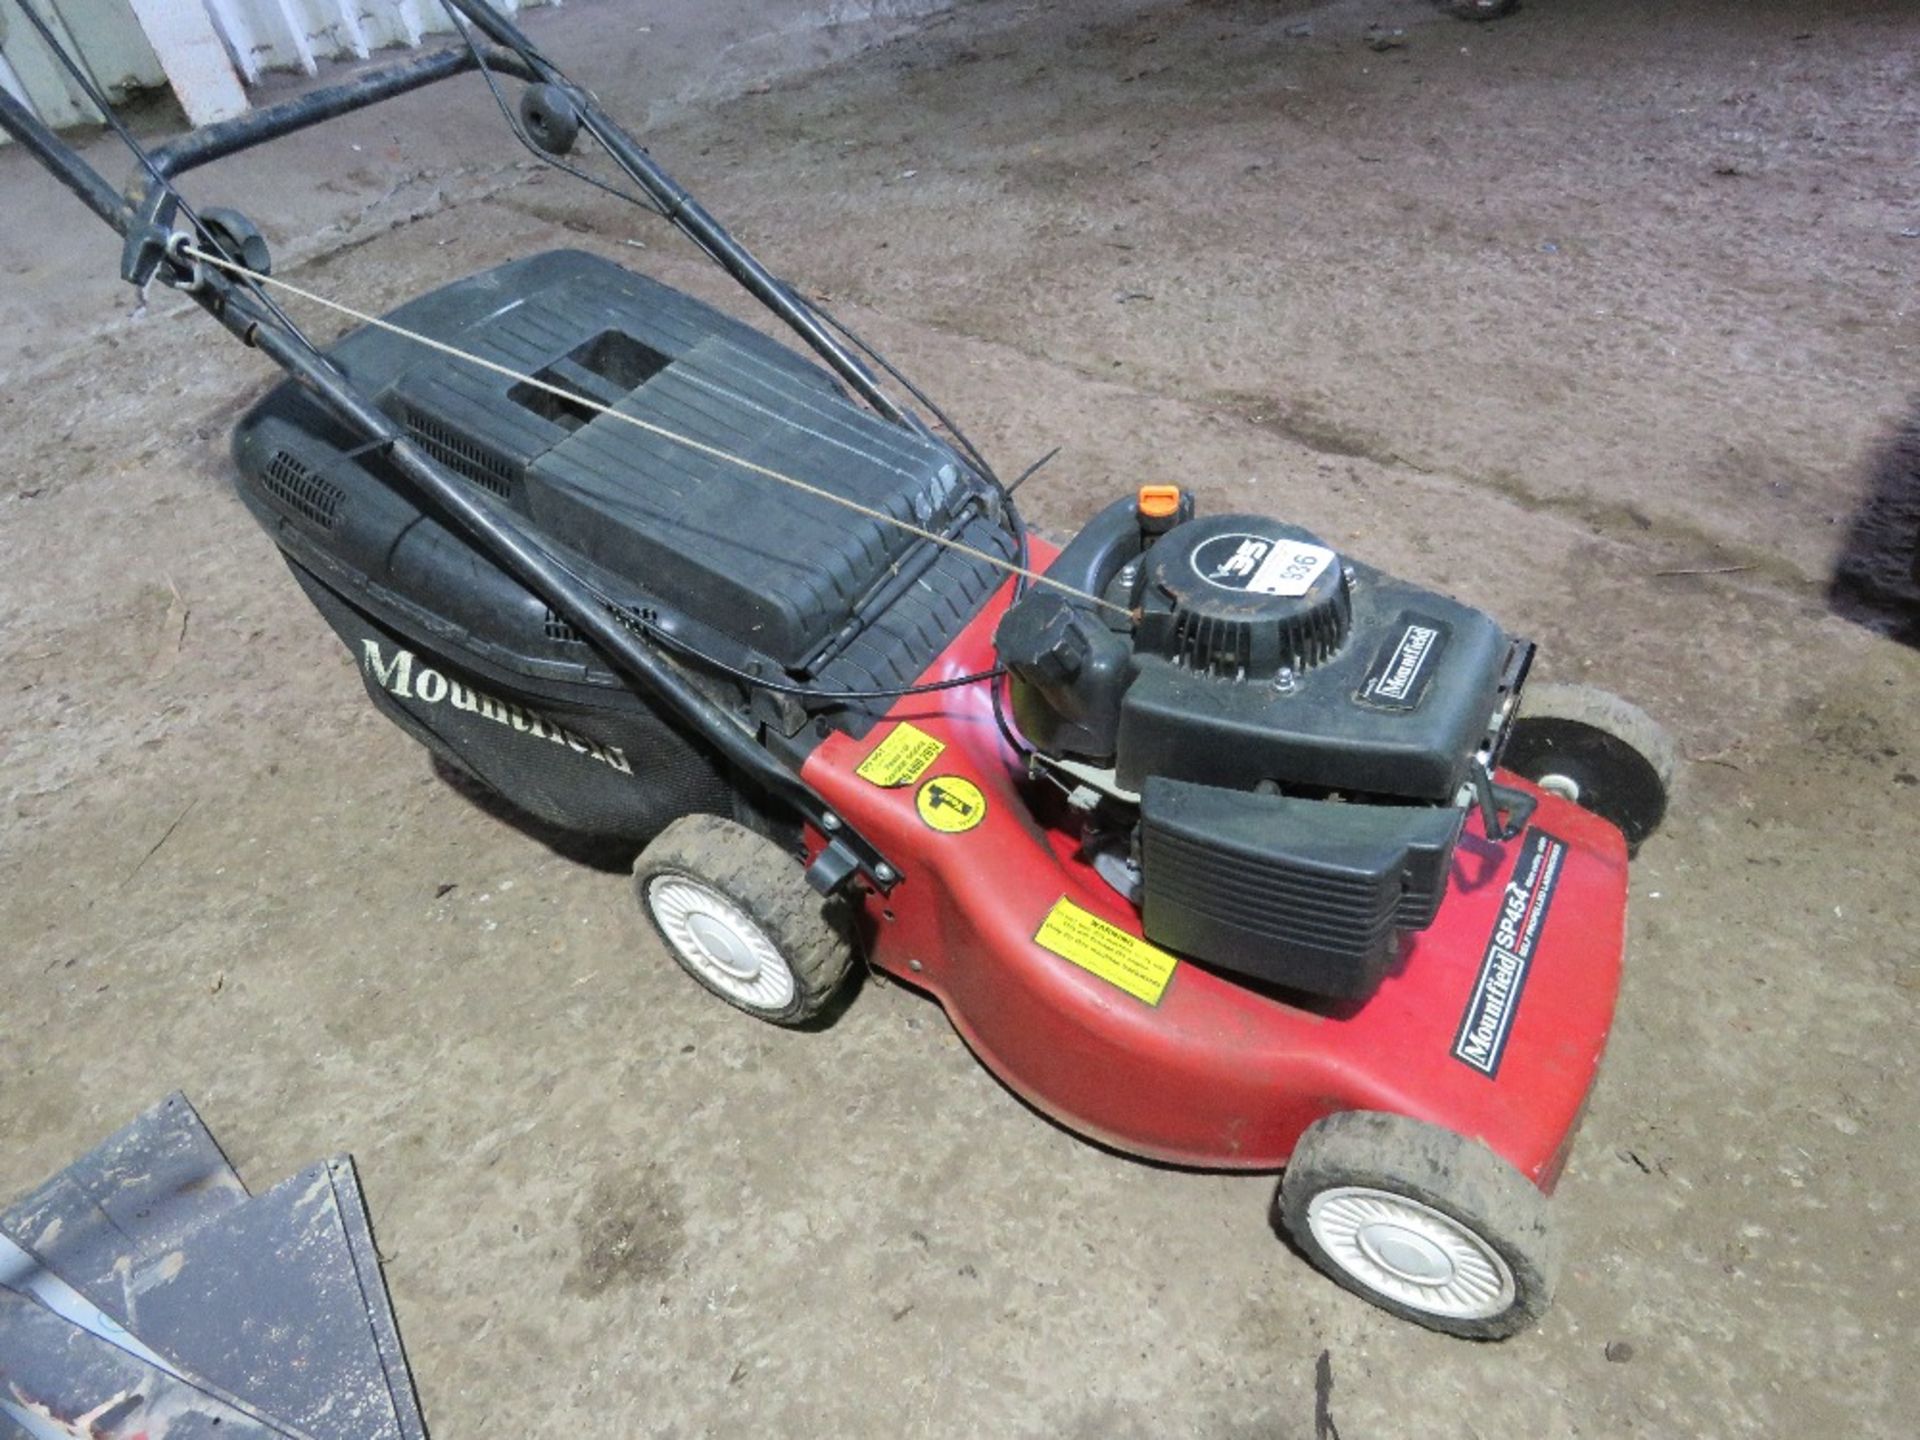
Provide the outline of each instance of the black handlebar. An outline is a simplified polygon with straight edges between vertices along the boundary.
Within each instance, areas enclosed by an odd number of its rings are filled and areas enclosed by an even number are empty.
[[[265,109],[196,129],[147,152],[160,177],[171,179],[187,170],[477,68],[472,52],[461,46],[369,71],[343,83],[312,91]],[[515,53],[498,49],[484,55],[487,68],[525,80],[538,79],[531,65]],[[155,178],[143,169],[136,171],[128,187],[129,196],[144,191]]]
[[[580,88],[567,80],[510,21],[481,0],[446,0],[501,50],[467,44],[383,68],[241,117],[196,130],[146,153],[124,196],[23,104],[0,87],[0,126],[126,241],[121,268],[127,279],[143,285],[161,271],[236,337],[268,354],[371,445],[380,447],[425,499],[454,520],[488,557],[539,595],[626,674],[677,712],[745,775],[789,804],[830,842],[809,873],[824,889],[862,872],[882,892],[899,878],[875,846],[831,811],[824,800],[646,642],[614,622],[592,589],[558,562],[507,512],[473,499],[471,488],[415,447],[331,361],[311,348],[252,280],[186,264],[176,250],[174,224],[180,201],[170,181],[190,169],[479,67],[562,88],[595,139],[674,224],[793,329],[883,416],[926,434],[924,423],[896,404],[808,307],[746,250]]]

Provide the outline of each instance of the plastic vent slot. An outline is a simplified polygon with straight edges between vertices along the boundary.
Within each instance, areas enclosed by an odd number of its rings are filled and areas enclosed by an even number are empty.
[[[430,416],[409,408],[407,412],[409,429],[414,437],[433,458],[501,498],[513,498],[517,476],[508,464]]]
[[[644,639],[649,637],[648,628],[657,622],[658,614],[652,607],[635,607],[607,602],[603,602],[609,614],[626,629]]]
[[[648,638],[648,627],[657,621],[657,612],[649,607],[635,608],[606,602],[605,607],[610,615],[629,631],[643,638]],[[570,622],[548,607],[543,629],[545,637],[553,643],[583,645],[587,643],[586,639]]]
[[[303,462],[288,451],[280,450],[275,452],[264,472],[262,482],[264,488],[290,510],[323,529],[332,530],[346,496],[341,489],[315,473]]]

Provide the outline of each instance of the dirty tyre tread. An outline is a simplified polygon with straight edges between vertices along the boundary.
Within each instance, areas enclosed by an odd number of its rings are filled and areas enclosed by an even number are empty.
[[[1307,1129],[1286,1167],[1278,1195],[1279,1218],[1292,1239],[1318,1268],[1351,1292],[1406,1320],[1465,1339],[1503,1339],[1534,1324],[1549,1306],[1559,1271],[1559,1249],[1549,1199],[1517,1170],[1482,1145],[1450,1131],[1405,1116],[1353,1110],[1326,1117]],[[1458,1319],[1435,1315],[1395,1302],[1352,1276],[1325,1252],[1307,1222],[1307,1209],[1314,1196],[1329,1187],[1361,1185],[1405,1196],[1446,1214],[1472,1230],[1502,1255],[1513,1274],[1517,1295],[1507,1311],[1481,1319]]]
[[[798,860],[773,841],[727,818],[694,814],[674,821],[646,846],[634,864],[633,881],[636,904],[649,932],[705,990],[748,1014],[786,1027],[804,1026],[816,1018],[846,983],[853,966],[853,949],[843,926],[835,923],[833,904],[812,889]],[[721,892],[747,913],[785,959],[794,976],[795,994],[789,1005],[778,1013],[752,1007],[710,985],[682,960],[655,918],[645,896],[647,885],[655,876],[677,873]]]

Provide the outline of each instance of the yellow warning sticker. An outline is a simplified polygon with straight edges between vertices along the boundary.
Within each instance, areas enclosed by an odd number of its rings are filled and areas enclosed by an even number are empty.
[[[988,801],[975,783],[961,776],[943,775],[926,781],[916,794],[916,808],[922,820],[935,831],[951,834],[968,831],[979,825],[986,815]]]
[[[1157,1007],[1178,966],[1175,958],[1062,897],[1050,911],[1035,936],[1036,944],[1150,1005]]]
[[[898,723],[865,758],[856,769],[856,775],[872,784],[884,788],[899,788],[916,782],[945,750],[944,743],[909,723]]]

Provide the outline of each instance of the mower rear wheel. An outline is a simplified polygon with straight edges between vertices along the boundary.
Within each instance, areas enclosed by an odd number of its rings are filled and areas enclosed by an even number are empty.
[[[1503,1339],[1536,1321],[1551,1299],[1558,1264],[1547,1197],[1518,1171],[1477,1142],[1427,1123],[1387,1113],[1354,1111],[1329,1116],[1307,1129],[1289,1161],[1278,1194],[1279,1219],[1306,1255],[1339,1284],[1391,1313],[1444,1333],[1475,1339]]]
[[[633,869],[639,908],[675,960],[703,987],[741,1010],[772,1023],[797,1027],[813,1020],[843,987],[852,968],[852,946],[823,898],[810,887],[798,862],[778,844],[732,821],[715,816],[695,815],[675,820],[643,850]]]
[[[1666,812],[1669,792],[1678,764],[1678,749],[1668,732],[1642,710],[1608,691],[1577,684],[1535,683],[1522,690],[1520,713],[1512,726],[1501,764],[1552,794],[1571,800],[1614,824],[1624,834],[1631,854],[1657,829]]]

